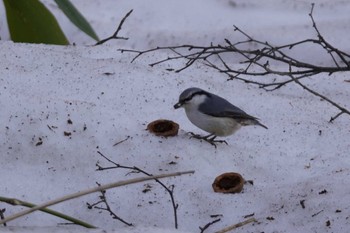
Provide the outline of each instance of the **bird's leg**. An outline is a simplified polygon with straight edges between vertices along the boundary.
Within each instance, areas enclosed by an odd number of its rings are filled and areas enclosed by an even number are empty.
[[[190,135],[191,133],[191,137],[189,138],[194,138],[198,139],[209,140],[207,139],[215,134],[210,134],[206,136],[202,136],[198,134],[194,134],[193,132],[189,132]]]
[[[213,137],[207,140],[213,141],[211,142],[225,143],[227,145],[229,144],[225,141],[227,140],[215,140],[216,136]]]
[[[213,143],[224,143],[227,145],[229,144],[225,141],[227,140],[215,140],[216,137],[218,137],[214,135],[212,138],[208,138],[207,141]]]
[[[228,143],[224,140],[215,140],[215,139],[217,136],[213,134],[213,133],[206,136],[202,136],[198,134],[195,134],[192,132],[189,133],[192,135],[190,138],[195,138],[201,140],[203,140],[209,143],[215,147],[216,149],[216,144],[214,143],[224,143],[228,145]]]

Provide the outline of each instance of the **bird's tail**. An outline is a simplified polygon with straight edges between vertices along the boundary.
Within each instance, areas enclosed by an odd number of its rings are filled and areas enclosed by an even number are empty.
[[[256,125],[258,125],[266,129],[267,129],[269,128],[258,121],[256,119]]]
[[[266,129],[268,129],[268,127],[259,122],[259,119],[255,117],[253,117],[249,115],[245,115],[245,117],[241,119],[240,118],[236,118],[234,119],[240,123],[240,124],[244,126],[253,125],[258,125]]]
[[[246,121],[242,121],[239,123],[245,126],[252,125],[258,125],[266,129],[268,129],[268,127],[259,122],[258,119],[254,118],[255,119],[244,120]]]

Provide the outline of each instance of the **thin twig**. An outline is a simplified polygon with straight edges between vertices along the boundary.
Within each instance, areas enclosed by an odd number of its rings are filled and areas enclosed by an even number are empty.
[[[233,230],[237,228],[248,224],[254,222],[256,222],[256,219],[255,218],[251,218],[249,219],[248,219],[244,221],[233,225],[225,228],[219,231],[215,232],[216,233],[225,233],[229,231]]]
[[[98,197],[100,197],[100,201],[96,202],[97,203],[91,204],[87,203],[88,208],[91,209],[93,208],[101,210],[106,211],[114,218],[112,219],[116,219],[119,221],[127,225],[128,226],[133,226],[133,224],[126,221],[113,212],[107,200],[106,195],[106,190],[102,190],[100,191],[101,195]],[[97,206],[100,204],[104,204],[106,206],[104,207]],[[96,182],[98,186],[102,186],[97,182]]]
[[[203,227],[199,227],[200,231],[200,233],[204,233],[205,229],[206,230],[212,225],[222,220],[219,218],[214,220],[213,221],[208,223]]]
[[[255,85],[267,91],[274,91],[296,81],[300,85],[300,80],[312,76],[322,73],[331,74],[350,71],[350,54],[343,51],[330,44],[322,35],[313,16],[314,8],[315,4],[311,4],[310,16],[313,29],[316,33],[316,38],[309,38],[283,45],[273,45],[268,42],[259,40],[254,38],[235,25],[234,32],[239,34],[245,38],[242,41],[232,42],[228,39],[224,39],[225,43],[216,45],[205,46],[189,45],[187,44],[175,46],[159,47],[143,51],[131,50],[119,50],[122,52],[131,52],[136,54],[131,62],[145,54],[162,50],[166,50],[171,52],[168,57],[149,64],[152,66],[171,61],[180,59],[184,60],[184,64],[176,69],[170,69],[176,72],[181,72],[196,63],[200,63],[216,70],[229,76],[228,80],[238,80],[246,83]],[[293,57],[290,51],[296,48],[303,48],[306,46],[314,47],[315,44],[321,51],[325,51],[332,61],[332,64],[324,66],[310,62],[306,62],[301,58]],[[308,88],[303,89],[326,100],[341,112],[330,118],[330,122],[332,122],[344,113],[350,115],[350,111],[326,97]],[[281,80],[275,79],[271,81],[261,78],[268,75],[279,76]],[[232,58],[239,59],[239,65],[232,64]],[[290,65],[294,69],[288,69]],[[293,76],[294,79],[289,78]]]
[[[333,101],[327,97],[315,91],[303,84],[297,79],[292,75],[289,75],[289,76],[293,81],[304,89],[316,96],[320,97],[323,100],[329,103],[334,106],[340,110],[340,112],[333,117],[330,118],[329,122],[332,122],[341,115],[343,114],[347,114],[350,115],[350,111],[349,111],[343,107]],[[291,67],[290,68],[291,70]]]
[[[192,174],[195,172],[193,171],[186,171],[184,172],[179,172],[167,174],[156,175],[154,176],[137,178],[121,181],[108,184],[82,191],[72,194],[44,203],[36,206],[8,217],[2,220],[0,220],[0,224],[2,224],[23,216],[31,213],[35,211],[40,210],[49,206],[73,199],[89,194],[103,190],[105,190],[113,188],[132,184],[146,181],[154,179],[158,179],[175,176],[178,176],[186,174]]]
[[[345,114],[350,115],[350,111],[341,106],[333,101],[327,97],[311,89],[305,85],[303,84],[298,80],[291,75],[290,76],[292,80],[293,78],[293,81],[306,90],[314,95],[319,97],[332,105],[340,110],[340,112],[334,116],[330,118],[329,122],[331,122],[331,123],[335,120],[340,116],[343,114]]]
[[[128,40],[128,38],[124,37],[119,37],[118,34],[119,32],[122,28],[122,26],[127,18],[128,18],[133,11],[134,10],[130,10],[123,18],[120,22],[118,27],[117,29],[112,36],[106,38],[99,41],[94,45],[100,45],[112,39],[119,39]]]
[[[311,10],[309,14],[310,17],[312,21],[313,25],[314,28],[317,33],[318,37],[322,44],[324,44],[324,48],[328,51],[333,60],[335,64],[339,67],[338,63],[337,62],[332,53],[332,52],[336,53],[339,58],[349,67],[350,67],[350,63],[349,62],[345,57],[349,58],[349,56],[348,54],[341,51],[334,47],[324,39],[324,38],[319,31],[313,16],[313,12],[315,4],[316,3],[312,3],[311,6]]]
[[[80,220],[64,214],[47,208],[43,208],[39,210],[47,213],[66,220],[78,225],[80,225],[87,228],[98,228],[88,223],[84,222]],[[23,206],[31,208],[35,207],[37,205],[27,202],[23,201],[18,199],[3,197],[0,196],[0,201],[12,205],[16,206],[17,205]],[[2,216],[1,219],[4,219]],[[1,209],[0,211],[1,213]]]
[[[106,170],[120,168],[132,170],[133,172],[142,173],[148,176],[152,176],[152,174],[148,173],[145,171],[135,166],[131,167],[132,166],[124,166],[117,163],[113,161],[106,156],[101,153],[100,151],[96,152],[109,162],[113,164],[115,166],[109,167],[102,167],[98,164],[95,165],[98,167],[97,170]],[[174,221],[175,229],[179,228],[178,227],[178,223],[177,210],[178,206],[175,201],[174,194],[174,185],[172,185],[169,187],[168,187],[162,182],[158,179],[153,179],[162,186],[168,193],[170,197],[173,209],[174,217]]]
[[[318,215],[324,211],[325,210],[321,210],[311,216],[312,217],[314,217]]]
[[[115,143],[113,146],[116,146],[126,141],[130,138],[129,134],[126,138],[120,141]]]

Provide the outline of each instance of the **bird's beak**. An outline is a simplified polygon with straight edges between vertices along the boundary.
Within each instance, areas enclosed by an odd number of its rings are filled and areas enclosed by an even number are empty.
[[[176,109],[180,108],[180,106],[181,108],[183,104],[180,102],[179,102],[175,104],[174,107]]]

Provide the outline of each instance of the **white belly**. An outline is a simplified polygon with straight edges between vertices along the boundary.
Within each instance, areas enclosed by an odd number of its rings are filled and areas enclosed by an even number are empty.
[[[232,134],[236,131],[241,127],[241,125],[231,118],[222,118],[214,117],[201,113],[197,111],[191,111],[191,109],[185,109],[188,119],[195,125],[201,129],[211,134],[213,134],[217,136],[227,136]]]

